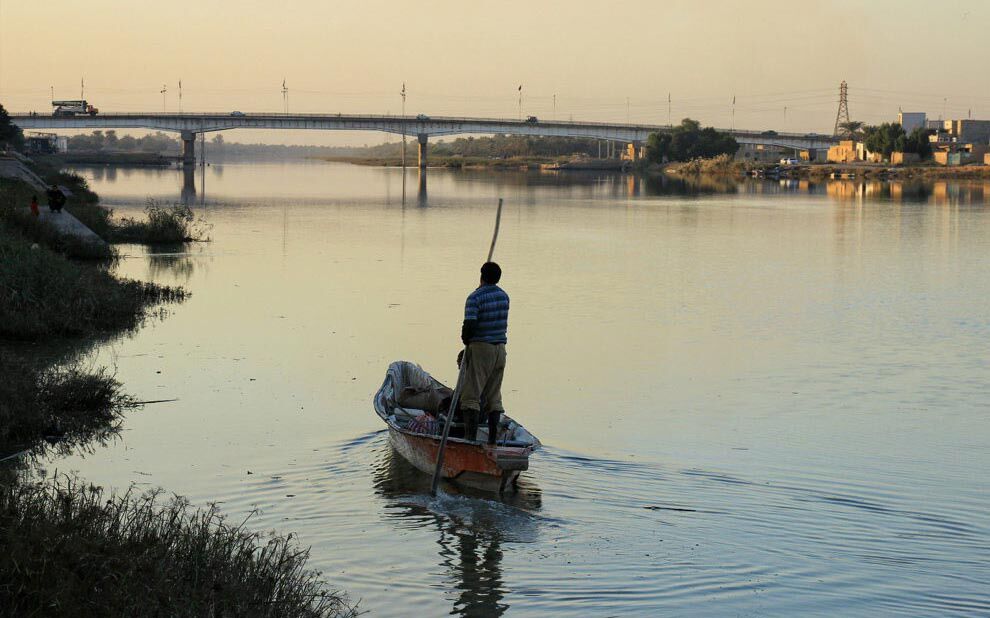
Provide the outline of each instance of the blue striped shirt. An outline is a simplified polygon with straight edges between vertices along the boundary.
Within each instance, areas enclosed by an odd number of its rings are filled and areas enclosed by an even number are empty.
[[[477,327],[471,338],[471,342],[502,343],[508,342],[506,337],[509,306],[509,297],[507,293],[496,285],[485,284],[473,291],[467,298],[465,306],[465,320],[477,320]]]

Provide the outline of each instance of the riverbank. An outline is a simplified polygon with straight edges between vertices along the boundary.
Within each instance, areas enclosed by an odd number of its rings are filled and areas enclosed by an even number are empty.
[[[358,615],[341,594],[329,589],[316,572],[304,568],[309,552],[298,548],[289,538],[263,535],[226,522],[215,506],[195,511],[180,497],[167,498],[160,489],[141,494],[132,489],[121,495],[110,495],[75,478],[66,477],[47,482],[0,485],[0,540],[0,573],[4,574],[4,586],[0,587],[0,602],[8,615],[83,616],[238,616],[337,617]]]
[[[160,316],[163,304],[183,301],[188,295],[184,289],[122,278],[112,272],[118,253],[90,256],[30,213],[26,206],[38,190],[18,180],[0,179],[0,372],[0,543],[0,569],[6,586],[0,587],[0,605],[13,615],[231,615],[354,616],[344,596],[329,589],[316,572],[304,569],[308,554],[287,537],[253,533],[226,523],[214,507],[194,511],[183,499],[160,500],[160,489],[140,496],[134,491],[109,496],[79,479],[37,482],[28,466],[50,448],[75,449],[116,434],[125,412],[142,404],[126,393],[112,371],[79,363],[94,344],[138,328],[148,317]],[[80,177],[38,168],[45,182],[64,186],[72,192],[65,209],[111,231],[123,228]],[[129,226],[133,237],[144,242],[157,227],[154,212],[171,221],[171,210],[149,205],[149,220]]]
[[[167,167],[182,159],[180,155],[166,155],[152,152],[70,151],[54,155],[47,155],[42,158],[54,165],[68,164],[91,165],[111,165],[125,167]]]
[[[119,395],[120,387],[109,373],[101,369],[85,372],[71,363],[85,344],[137,328],[161,304],[180,302],[188,296],[183,289],[115,277],[110,270],[118,254],[110,247],[63,234],[33,215],[25,206],[34,189],[20,181],[0,180],[0,262],[0,360],[5,378],[0,415],[0,453],[4,454],[36,445],[46,438],[64,433],[56,429],[103,423],[110,425],[118,416],[125,402]],[[76,185],[72,200],[78,206],[90,200],[89,208],[99,208],[93,193]],[[42,356],[31,352],[33,345],[59,351]],[[48,175],[45,182],[72,181],[71,176]]]
[[[748,176],[822,180],[838,178],[855,178],[885,180],[957,180],[990,179],[990,166],[975,165],[952,167],[940,166],[933,163],[901,166],[866,163],[803,163],[791,165],[746,162],[726,157],[718,157],[711,159],[705,159],[646,167],[648,173],[663,173],[681,176],[703,174],[743,177]]]
[[[942,180],[966,180],[990,178],[990,166],[966,166],[950,167],[934,165],[891,166],[875,164],[814,164],[789,167],[787,172],[798,178],[848,178],[855,177],[879,179]]]

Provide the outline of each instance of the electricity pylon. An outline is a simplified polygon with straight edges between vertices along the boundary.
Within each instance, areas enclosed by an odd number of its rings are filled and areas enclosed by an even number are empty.
[[[839,105],[834,130],[834,137],[849,135],[848,129],[843,128],[843,125],[850,122],[850,118],[848,108],[848,89],[846,81],[843,80],[840,85],[840,94]]]

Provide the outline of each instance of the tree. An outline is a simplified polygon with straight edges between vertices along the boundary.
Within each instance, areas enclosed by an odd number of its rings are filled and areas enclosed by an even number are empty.
[[[647,160],[658,164],[667,161],[686,161],[697,158],[709,158],[723,154],[734,155],[740,146],[733,137],[709,127],[702,129],[699,122],[686,117],[682,122],[668,133],[654,133],[647,138]]]
[[[858,140],[862,136],[865,123],[860,121],[848,121],[840,124],[839,126],[843,133],[850,139]]]
[[[0,105],[0,143],[15,150],[19,150],[23,147],[24,139],[22,129],[11,122],[9,115],[1,103]]]
[[[929,136],[933,133],[926,129],[920,127],[913,130],[910,135],[905,136],[903,145],[900,150],[903,152],[914,153],[918,154],[920,159],[929,159],[932,155],[932,150]]]
[[[218,132],[212,139],[211,142],[217,149],[222,149],[225,143],[222,134]]]
[[[649,135],[647,139],[646,150],[646,157],[649,162],[654,163],[663,163],[670,151],[671,133],[661,133],[657,132]]]
[[[905,133],[900,124],[894,123],[884,123],[879,126],[867,127],[863,128],[864,143],[866,147],[870,152],[882,154],[887,159],[893,151],[899,149],[898,146],[903,147],[905,143],[904,139]]]

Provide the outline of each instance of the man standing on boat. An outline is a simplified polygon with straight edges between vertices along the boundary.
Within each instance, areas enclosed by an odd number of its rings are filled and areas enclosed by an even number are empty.
[[[489,427],[488,444],[495,444],[499,418],[504,411],[501,399],[501,385],[506,362],[505,350],[509,304],[509,295],[497,285],[501,277],[501,269],[497,263],[487,261],[481,268],[480,286],[467,297],[461,337],[466,349],[458,357],[458,363],[466,362],[459,407],[463,415],[466,440],[476,440],[479,419],[486,415]]]

